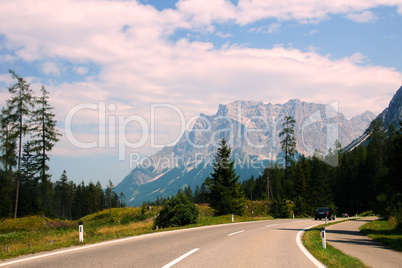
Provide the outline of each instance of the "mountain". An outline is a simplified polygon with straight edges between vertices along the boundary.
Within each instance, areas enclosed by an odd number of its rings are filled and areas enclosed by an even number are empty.
[[[221,139],[225,137],[232,150],[232,157],[236,164],[236,171],[241,181],[259,175],[273,161],[283,165],[283,157],[279,136],[285,116],[292,116],[296,121],[294,130],[297,143],[297,152],[306,155],[311,155],[316,151],[324,154],[333,148],[337,140],[344,144],[349,144],[363,133],[375,116],[372,112],[366,112],[349,120],[341,113],[339,113],[336,102],[328,105],[304,102],[293,98],[284,104],[277,104],[249,101],[237,101],[224,105],[220,105],[215,115],[200,114],[190,131],[186,131],[176,145],[164,148],[152,156],[142,159],[138,164],[115,188],[116,193],[123,192],[126,197],[127,205],[139,205],[145,201],[153,201],[159,196],[166,197],[175,193],[183,187],[190,186],[194,190],[196,186],[201,184],[212,171],[212,163]]]
[[[400,128],[400,122],[402,122],[402,85],[397,91],[391,100],[387,108],[378,115],[375,119],[381,119],[383,123],[386,130],[388,130],[389,126],[392,125],[396,128]],[[369,126],[363,133],[363,134],[353,141],[347,146],[343,149],[347,151],[352,150],[361,144],[366,144],[370,131]]]

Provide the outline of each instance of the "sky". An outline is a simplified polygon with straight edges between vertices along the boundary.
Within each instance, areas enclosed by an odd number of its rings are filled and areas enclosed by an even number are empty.
[[[265,103],[282,104],[295,97],[304,101],[328,104],[335,101],[339,103],[339,112],[350,118],[368,110],[378,114],[387,107],[392,97],[402,84],[402,0],[285,0],[281,1],[261,0],[137,0],[0,0],[0,107],[10,96],[7,88],[15,82],[8,73],[10,69],[26,79],[37,94],[43,84],[50,93],[49,103],[54,107],[58,130],[63,135],[51,152],[50,171],[55,182],[66,169],[68,178],[76,182],[101,182],[105,187],[110,179],[115,186],[128,174],[135,159],[151,155],[165,146],[172,146],[200,113],[214,115],[219,105],[239,100],[261,101]]]

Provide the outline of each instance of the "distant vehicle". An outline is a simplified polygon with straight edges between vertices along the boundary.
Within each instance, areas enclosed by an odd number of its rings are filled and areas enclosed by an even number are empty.
[[[319,207],[315,212],[314,219],[316,220],[320,219],[319,220],[327,218],[329,220],[335,220],[336,218],[336,217],[333,213],[330,208],[326,207]]]
[[[343,212],[342,217],[349,217],[348,213],[344,213]]]

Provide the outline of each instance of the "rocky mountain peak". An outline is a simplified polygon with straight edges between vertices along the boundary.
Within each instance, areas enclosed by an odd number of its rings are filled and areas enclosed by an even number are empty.
[[[399,125],[399,121],[402,121],[402,86],[401,86],[391,100],[388,107],[377,117],[381,118],[384,123],[385,126],[387,127],[391,124],[395,125],[393,126],[397,126]]]
[[[291,116],[296,120],[295,131],[298,152],[308,156],[312,154],[317,150],[325,154],[338,140],[343,144],[348,144],[362,133],[368,126],[374,117],[372,113],[368,112],[348,120],[338,111],[336,105],[329,105],[305,102],[298,99],[293,99],[283,104],[264,103],[260,101],[236,101],[224,105],[220,103],[216,115],[209,115],[201,114],[195,122],[192,129],[186,132],[176,145],[164,148],[150,157],[146,167],[136,166],[116,188],[116,192],[123,192],[128,199],[128,204],[139,204],[143,201],[152,200],[158,196],[174,194],[184,185],[189,185],[193,188],[202,183],[211,171],[211,163],[221,140],[224,136],[232,150],[232,156],[236,162],[241,179],[247,179],[252,175],[257,176],[267,165],[268,161],[278,161],[282,155],[279,134],[283,129],[284,116]],[[257,164],[251,167],[244,163],[252,163]]]

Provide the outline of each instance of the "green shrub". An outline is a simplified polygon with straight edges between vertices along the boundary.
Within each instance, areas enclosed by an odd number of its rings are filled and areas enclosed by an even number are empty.
[[[269,212],[270,215],[275,218],[288,218],[292,217],[294,204],[290,201],[286,200],[274,200],[271,205]]]
[[[166,202],[162,209],[156,218],[154,222],[154,229],[160,228],[173,227],[184,226],[189,224],[193,224],[197,222],[198,214],[198,209],[195,204],[189,201],[187,197],[184,193],[179,193],[174,197]]]

